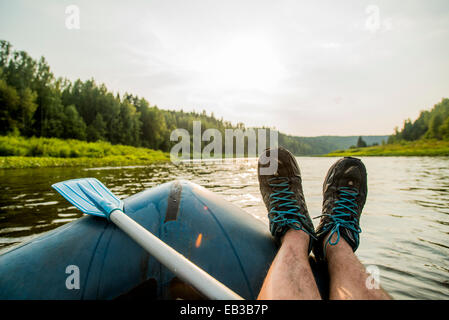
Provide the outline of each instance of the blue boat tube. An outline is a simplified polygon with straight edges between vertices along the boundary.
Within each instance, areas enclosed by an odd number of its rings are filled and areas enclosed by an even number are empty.
[[[0,299],[59,299],[72,300],[89,299],[204,299],[194,288],[180,280],[123,232],[105,219],[92,216],[86,216],[51,231],[0,256]],[[278,249],[271,236],[266,225],[236,206],[202,187],[187,181],[174,181],[139,193],[124,200],[124,212],[142,226],[245,299],[256,299],[265,277]],[[312,269],[323,298],[328,295],[328,279],[325,267],[311,261]]]

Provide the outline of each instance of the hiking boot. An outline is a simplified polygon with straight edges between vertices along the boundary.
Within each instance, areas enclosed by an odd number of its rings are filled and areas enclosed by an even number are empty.
[[[346,157],[339,160],[331,166],[328,172],[323,185],[323,204],[322,211],[321,220],[316,231],[318,239],[313,249],[315,257],[320,260],[324,260],[326,256],[326,245],[336,245],[342,236],[355,252],[359,245],[359,233],[362,231],[359,225],[360,216],[366,201],[367,193],[367,175],[365,166],[360,159],[350,157]],[[337,234],[337,239],[333,242],[331,241],[333,234]],[[323,244],[325,238],[325,244]]]
[[[268,211],[269,224],[271,233],[279,245],[282,237],[289,229],[302,230],[310,236],[309,247],[309,253],[312,247],[312,241],[315,237],[314,227],[309,215],[303,194],[301,174],[297,163],[293,155],[286,149],[280,147],[277,149],[266,149],[259,158],[258,165],[258,177],[261,194]],[[277,168],[268,173],[268,167],[274,163],[269,160],[277,162]]]

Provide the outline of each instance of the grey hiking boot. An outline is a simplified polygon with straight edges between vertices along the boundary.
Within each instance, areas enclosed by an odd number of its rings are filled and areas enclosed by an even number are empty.
[[[336,245],[342,236],[355,252],[359,245],[359,234],[361,231],[359,224],[360,217],[367,197],[367,175],[365,166],[360,159],[350,157],[346,157],[339,160],[331,166],[328,172],[323,185],[323,204],[322,211],[321,220],[316,231],[318,239],[313,249],[315,257],[320,260],[324,260],[326,255],[325,251],[327,244]],[[337,238],[333,243],[331,239],[334,234],[337,234]],[[328,236],[325,246],[323,246],[324,239]]]
[[[293,155],[286,149],[281,147],[273,150],[267,148],[259,158],[258,165],[258,177],[261,194],[268,211],[268,216],[270,224],[270,230],[276,241],[279,245],[281,237],[291,228],[297,230],[302,230],[310,236],[309,249],[310,253],[315,237],[314,227],[309,215],[303,194],[301,174],[297,163]],[[268,160],[277,161],[277,168],[268,173],[263,171],[269,167]]]

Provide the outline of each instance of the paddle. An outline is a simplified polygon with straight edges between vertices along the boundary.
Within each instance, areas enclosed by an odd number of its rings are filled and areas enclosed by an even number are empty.
[[[94,178],[84,178],[60,182],[52,185],[63,197],[84,213],[106,218],[113,223],[127,234],[145,249],[162,264],[184,281],[189,283],[208,298],[219,300],[239,300],[244,299],[238,295],[162,241],[129,217],[123,211],[123,201],[118,198],[106,187],[101,182]]]

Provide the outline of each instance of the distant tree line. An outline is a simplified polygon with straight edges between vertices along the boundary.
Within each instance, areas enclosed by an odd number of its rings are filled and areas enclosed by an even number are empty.
[[[93,79],[85,81],[77,80],[73,82],[64,78],[56,78],[44,57],[36,61],[24,51],[15,51],[9,42],[0,39],[0,135],[11,135],[29,137],[51,137],[65,139],[76,139],[86,141],[106,141],[112,143],[169,151],[175,142],[170,141],[170,133],[176,129],[185,129],[192,134],[193,121],[200,121],[202,132],[211,128],[219,130],[224,140],[226,129],[238,129],[245,130],[245,126],[241,123],[234,125],[227,121],[215,118],[214,114],[178,111],[163,110],[136,95],[126,93],[122,95],[110,92],[104,84],[97,84]],[[296,155],[324,154],[337,149],[346,148],[355,142],[356,137],[334,137],[330,136],[314,137],[298,137],[279,133],[279,145],[286,147]]]
[[[409,119],[405,120],[402,130],[395,128],[395,133],[388,138],[388,143],[394,143],[402,140],[411,141],[422,139],[426,139],[449,140],[449,99],[445,98],[437,104],[429,111],[422,111],[417,119],[413,122]]]
[[[222,132],[227,128],[244,128],[243,124],[233,125],[229,122],[216,119],[213,114],[207,115],[205,111],[201,113],[163,110],[151,105],[143,98],[127,93],[121,96],[108,91],[104,84],[98,85],[93,79],[85,81],[77,80],[73,82],[62,78],[55,78],[43,56],[38,62],[30,57],[26,52],[13,50],[9,42],[0,40],[0,135],[10,134],[23,136],[67,138],[90,141],[102,140],[117,144],[140,146],[167,151],[170,147],[170,132],[178,127],[192,132],[193,121],[201,121],[203,131],[209,128],[215,128]]]

